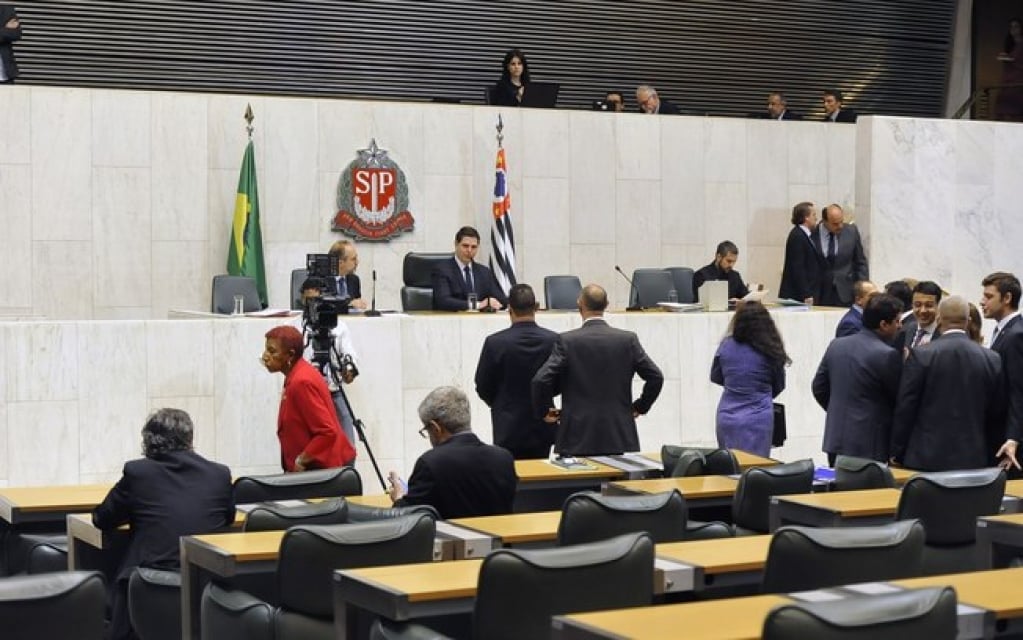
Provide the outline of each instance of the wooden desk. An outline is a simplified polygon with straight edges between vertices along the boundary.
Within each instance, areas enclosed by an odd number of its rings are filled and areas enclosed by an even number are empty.
[[[700,591],[716,587],[758,584],[761,580],[771,540],[769,535],[729,538],[657,544],[656,548],[657,558],[682,564],[687,570],[673,570],[665,578],[673,583],[665,586],[665,592]]]
[[[1023,479],[1016,479],[1006,481],[1005,496],[1014,497],[1014,498],[1023,499]]]
[[[977,521],[977,535],[978,543],[984,548],[988,550],[993,567],[1005,567],[1013,558],[1023,555],[1023,513],[1013,513],[979,517]]]
[[[557,532],[561,515],[560,510],[539,512],[451,519],[437,523],[438,535],[452,541],[451,553],[454,559],[462,559],[483,557],[492,550],[504,546],[538,543],[554,543],[557,538]]]
[[[1016,637],[1023,632],[1023,589],[1018,588],[1023,581],[1023,568],[1013,568],[900,580],[890,583],[905,588],[917,588],[939,586],[951,586],[955,588],[959,603],[985,610],[983,637],[1008,636]]]
[[[901,493],[898,489],[880,489],[776,496],[771,498],[770,507],[770,525],[772,532],[782,525],[793,524],[813,526],[847,526],[870,525],[891,521],[894,517]]]
[[[725,476],[694,476],[688,477],[619,481],[609,483],[606,490],[609,495],[653,494],[677,490],[681,492],[690,508],[708,506],[730,505],[738,483],[736,479]]]
[[[102,484],[0,488],[0,519],[12,525],[31,522],[63,522],[67,514],[90,511],[100,504],[113,485],[105,482]]]
[[[911,477],[920,473],[919,471],[897,467],[889,467],[890,472],[891,472],[896,486],[900,487],[904,485]]]
[[[566,498],[574,492],[586,490],[599,491],[603,483],[611,479],[623,479],[628,476],[624,471],[586,459],[580,460],[597,468],[572,470],[561,468],[550,463],[545,459],[515,460],[515,467],[518,478],[514,504],[514,512],[532,512],[559,509]]]

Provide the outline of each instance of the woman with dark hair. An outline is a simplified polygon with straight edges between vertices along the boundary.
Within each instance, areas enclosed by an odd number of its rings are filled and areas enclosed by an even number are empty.
[[[127,585],[133,570],[138,567],[174,570],[179,568],[179,537],[212,532],[231,524],[236,517],[230,470],[226,466],[207,460],[192,450],[193,424],[188,414],[180,409],[163,408],[149,416],[142,430],[143,458],[124,464],[122,477],[92,514],[94,524],[101,530],[110,531],[126,524],[130,525],[129,544],[111,588],[111,620],[109,637],[115,640],[136,638],[131,626],[127,605]]]
[[[261,359],[268,372],[281,372],[285,377],[279,408],[277,432],[281,448],[281,465],[286,472],[339,467],[351,463],[355,457],[355,451],[341,429],[330,392],[322,375],[302,357],[304,344],[301,332],[290,326],[277,326],[265,334],[265,349]]]
[[[969,312],[967,329],[967,333],[971,340],[982,345],[984,344],[984,338],[982,334],[982,329],[983,321],[978,307],[973,303],[969,303]]]
[[[997,60],[1003,64],[1001,84],[1017,86],[1004,88],[999,91],[996,103],[996,119],[1001,120],[1019,121],[1023,120],[1023,85],[1023,60],[1023,21],[1019,18],[1012,18],[1009,22],[1008,32],[1005,39],[1002,51],[998,54]]]
[[[491,105],[516,107],[520,105],[524,91],[530,80],[528,63],[523,53],[518,49],[512,49],[505,54],[502,64],[502,77],[494,86],[491,92]]]
[[[729,333],[719,346],[712,365],[711,381],[724,387],[717,410],[716,433],[719,447],[739,449],[766,457],[770,452],[773,429],[773,412],[772,399],[785,389],[785,366],[792,363],[786,352],[779,332],[767,309],[758,301],[739,302],[730,326]]]

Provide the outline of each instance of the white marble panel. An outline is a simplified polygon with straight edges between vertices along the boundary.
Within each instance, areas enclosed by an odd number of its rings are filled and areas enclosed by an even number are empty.
[[[752,245],[744,252],[740,249],[739,263],[736,268],[741,272],[745,281],[750,284],[762,284],[770,291],[769,298],[775,298],[780,287],[781,273],[785,250],[783,246],[770,246]]]
[[[75,241],[34,241],[32,249],[32,263],[33,309],[34,313],[54,319],[61,318],[88,319],[93,315],[94,270],[92,260],[92,243]],[[64,292],[60,295],[53,295],[45,292]]]
[[[783,243],[790,227],[791,203],[788,196],[789,176],[799,172],[791,167],[791,157],[793,153],[805,153],[794,141],[798,139],[797,130],[791,130],[787,123],[767,120],[749,122],[748,143],[750,149],[763,150],[750,155],[748,160],[747,175],[747,232],[749,239],[763,245],[773,242]],[[782,161],[786,153],[790,158],[789,167]]]
[[[747,234],[749,233],[746,210],[747,205],[746,184],[740,183],[708,182],[705,186],[705,196],[707,215],[704,238],[703,238],[706,255],[713,256],[718,243],[726,239],[736,243],[738,247],[748,246]]]
[[[652,360],[657,364],[666,380],[673,381],[680,379],[680,367],[677,355],[678,335],[686,319],[676,313],[646,313],[642,314],[616,314],[609,317],[609,324],[615,327],[633,332],[640,336],[641,345]]]
[[[669,443],[681,443],[681,425],[679,419],[679,412],[682,401],[680,390],[680,382],[676,379],[666,381],[661,393],[648,413],[638,417],[636,421],[640,444],[640,451],[659,451],[662,445]],[[641,392],[642,385],[637,377],[634,387],[633,397],[638,397]]]
[[[246,319],[238,320],[219,320],[167,321],[154,321],[146,324],[146,345],[147,379],[149,395],[154,397],[209,396],[214,394],[214,370],[209,367],[197,367],[195,363],[210,362],[215,353],[213,325],[219,323],[246,323]],[[263,340],[255,341],[248,351],[252,356],[251,360],[245,362],[245,366],[256,366],[256,357],[262,352]]]
[[[19,402],[76,400],[80,388],[77,343],[78,327],[77,323],[43,323],[8,324],[4,326],[7,346],[7,401],[11,403]]]
[[[266,100],[264,143],[266,147],[265,166],[259,175],[260,181],[261,226],[265,241],[290,242],[315,238],[320,220],[317,197],[317,103],[307,99],[280,99]]]
[[[431,389],[443,385],[459,385],[461,381],[460,370],[462,359],[461,331],[456,316],[445,315],[418,317],[413,321],[403,322],[401,326],[401,342],[406,364],[402,372],[402,387],[407,388]]]
[[[991,151],[997,148],[995,137],[996,126],[992,122],[980,121],[957,121],[954,126],[955,137],[954,148],[956,176],[956,183],[962,185],[994,185],[996,154]]]
[[[79,418],[78,436],[79,446],[79,474],[105,474],[118,475],[125,461],[141,457],[141,431],[147,415],[147,399],[144,391],[126,396],[113,393],[81,399],[78,404]]]
[[[788,134],[786,147],[788,176],[790,182],[805,184],[826,184],[828,163],[830,159],[827,146],[828,128],[827,123],[801,122],[776,123],[783,124]],[[773,155],[769,150],[774,147],[768,147],[760,156],[763,161],[770,162]]]
[[[546,276],[553,275],[577,275],[572,272],[570,248],[566,245],[563,249],[555,249],[548,245],[528,245],[516,249],[523,267],[517,273],[517,282],[529,284],[533,287],[538,302],[541,306],[545,306],[543,283]]]
[[[3,194],[0,210],[4,228],[3,238],[0,242],[0,273],[5,274],[0,280],[0,307],[31,307],[33,294],[32,259],[31,167],[26,165],[0,164],[0,194]],[[0,91],[0,103],[4,93]],[[4,157],[1,149],[0,157]]]
[[[660,245],[662,236],[660,227],[661,219],[660,186],[656,180],[619,180],[617,190],[615,239],[616,243],[615,261],[628,273],[637,268],[656,267],[664,266],[661,260]]]
[[[356,351],[359,355],[359,376],[354,383],[345,387],[348,398],[356,417],[363,421],[368,442],[377,456],[386,451],[397,451],[392,444],[401,440],[403,420],[400,385],[398,381],[402,379],[403,361],[401,334],[402,318],[395,316],[383,316],[378,318],[354,317],[346,319]],[[359,442],[357,449],[360,458],[367,458],[363,444]]]
[[[138,91],[96,90],[92,92],[92,162],[94,167],[149,167],[151,160],[151,93]]]
[[[265,110],[265,101],[273,98],[237,95],[209,95],[207,103],[207,165],[210,170],[219,169],[233,169],[236,177],[241,164],[249,137],[246,130],[246,122],[244,118],[247,106],[251,106],[254,117],[252,139],[254,143],[254,152],[257,169],[264,165],[264,135],[267,123]]]
[[[93,183],[92,204],[94,216],[93,233],[93,260],[96,283],[94,304],[98,306],[115,306],[129,302],[135,305],[150,305],[152,262],[151,228],[150,206],[151,198],[150,169],[98,168],[93,170]]]
[[[16,402],[7,405],[7,429],[9,457],[7,480],[11,486],[27,486],[73,484],[78,483],[80,461],[79,440],[76,436],[79,429],[79,415],[76,401],[50,401]]]
[[[8,406],[6,402],[0,401],[0,486],[9,486],[7,479],[9,476],[9,460],[11,457],[8,445],[9,440],[7,424]]]
[[[84,400],[116,395],[144,398],[147,391],[147,359],[141,356],[146,350],[146,331],[144,323],[129,321],[81,324],[77,336],[77,355],[79,384],[78,398]]]
[[[0,93],[0,113],[4,114],[5,125],[0,132],[0,156],[5,164],[29,164],[31,160],[31,88],[7,86]]]
[[[135,430],[139,433],[148,415],[162,408],[174,408],[182,410],[189,414],[193,423],[193,448],[201,455],[211,460],[219,460],[216,444],[217,427],[214,408],[215,400],[213,396],[152,397],[148,398],[148,406],[131,422],[139,427]],[[136,449],[140,449],[141,444],[140,438],[135,438],[139,441]]]
[[[646,117],[641,114],[626,114],[615,118],[616,162],[618,179],[657,180],[661,178],[661,123],[667,119]],[[603,113],[592,113],[591,115],[597,118],[609,116]]]
[[[321,171],[334,173],[335,177],[345,167],[356,158],[356,150],[365,147],[370,143],[366,133],[370,130],[371,114],[377,103],[361,101],[317,100],[318,160],[318,165]],[[386,148],[391,141],[378,140],[378,144]]]
[[[747,119],[704,118],[705,137],[704,158],[706,180],[713,182],[746,182],[746,160],[747,154],[746,135]]]
[[[580,245],[572,244],[570,252],[571,259],[570,266],[570,273],[578,276],[583,286],[590,283],[602,285],[609,295],[609,307],[613,309],[622,308],[628,305],[629,285],[614,269],[616,262],[616,250],[614,244],[590,245]],[[623,272],[630,273],[628,265],[622,265]]]
[[[411,103],[382,102],[373,104],[370,112],[371,121],[360,137],[341,142],[351,151],[349,158],[354,159],[356,150],[368,147],[372,138],[376,140],[380,148],[387,150],[389,156],[400,165],[411,183],[410,194],[414,204],[417,193],[414,189],[426,174],[428,169],[433,170],[437,165],[432,156],[431,149],[424,144],[424,111],[421,106]],[[444,108],[452,108],[449,104]],[[346,166],[350,160],[342,165]]]
[[[53,89],[33,88],[32,95],[31,142],[32,146],[32,207],[34,240],[75,240],[92,237],[91,194],[91,173],[92,155],[91,134],[91,91],[80,89]]]
[[[971,284],[979,283],[983,276],[1003,265],[1016,264],[1018,253],[1012,243],[1005,242],[1005,238],[1016,237],[1020,230],[1014,216],[998,216],[994,206],[993,186],[977,185],[959,185],[956,190],[955,213],[954,223],[961,251],[957,253],[953,272],[958,282],[965,280]],[[957,289],[961,292],[969,289]]]
[[[870,128],[872,133],[870,150],[871,164],[870,182],[875,186],[882,184],[911,184],[915,182],[917,167],[913,157],[917,148],[916,137],[916,120],[905,118],[874,118]]]
[[[571,137],[569,131],[569,117],[567,113],[554,110],[528,109],[521,112],[524,148],[521,154],[523,166],[522,177],[559,177],[566,178],[571,175]],[[585,135],[585,131],[580,131],[578,135]]]
[[[207,161],[207,96],[161,92],[152,94],[152,119],[151,123],[152,151],[152,232],[154,241],[203,241],[207,235]]]
[[[570,190],[570,240],[573,245],[614,243],[614,230],[617,170],[614,117],[601,113],[584,113],[574,112],[569,116],[571,133],[570,139],[572,168],[569,180]]]
[[[1019,180],[1023,172],[1023,127],[1013,123],[1000,123],[995,125],[994,167],[995,205],[998,215],[1004,217],[1016,217],[1023,198],[1023,180]]]
[[[525,178],[520,207],[512,211],[514,226],[517,240],[523,245],[557,247],[567,251],[570,240],[570,181],[562,178]]]
[[[237,190],[239,171],[235,169],[210,169],[207,174],[208,200],[208,273],[204,276],[210,284],[214,275],[226,273],[227,260],[234,206]]]
[[[662,118],[660,123],[661,135],[661,197],[663,238],[668,242],[681,244],[702,243],[704,234],[705,216],[705,203],[704,194],[705,171],[703,151],[705,144],[705,128],[702,119],[692,118]]]
[[[151,307],[123,306],[95,306],[93,309],[93,319],[98,320],[136,320],[147,319],[151,317],[152,313]]]
[[[826,132],[827,164],[827,183],[830,200],[834,202],[838,202],[851,207],[857,202],[856,179],[857,162],[855,154],[858,139],[856,127],[825,127]]]
[[[473,202],[471,189],[472,181],[469,176],[452,176],[430,175],[423,179],[424,202],[417,212],[417,228],[415,235],[427,251],[446,251],[453,250],[455,232],[464,225],[474,225],[482,236],[489,236],[490,226],[481,226]],[[489,239],[481,243],[479,261],[489,254]],[[485,209],[488,219],[490,209]]]
[[[451,105],[446,105],[423,112],[423,134],[424,152],[428,158],[425,169],[427,175],[463,176],[471,176],[479,163],[474,161],[472,136],[474,124],[472,109]]]
[[[327,252],[327,247],[319,248],[306,243],[282,242],[264,242],[264,259],[267,277],[267,287],[269,299],[269,307],[280,309],[291,309],[291,270],[305,268],[307,253]]]
[[[152,252],[151,317],[157,319],[166,318],[170,309],[198,310],[208,310],[210,306],[211,292],[211,283],[207,243],[200,241],[169,241],[152,243]]]

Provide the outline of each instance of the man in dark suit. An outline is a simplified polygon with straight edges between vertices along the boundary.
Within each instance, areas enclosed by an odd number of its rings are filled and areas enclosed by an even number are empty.
[[[707,281],[728,281],[728,296],[729,300],[740,299],[749,294],[749,289],[743,281],[740,273],[734,269],[738,256],[738,248],[732,241],[723,241],[717,245],[714,261],[695,272],[693,278],[693,286],[697,302],[699,298],[699,288]]]
[[[481,399],[490,407],[495,444],[510,451],[516,459],[546,458],[554,441],[554,427],[533,415],[531,400],[531,379],[550,354],[558,334],[539,326],[535,323],[535,313],[538,307],[533,290],[529,285],[520,283],[513,286],[509,294],[510,327],[487,337],[483,345],[475,375],[476,390]]]
[[[787,101],[785,95],[780,90],[769,93],[767,105],[767,113],[761,116],[763,119],[778,120],[802,120],[802,116],[792,111],[787,109]]]
[[[635,418],[648,412],[663,387],[663,376],[659,368],[648,356],[634,333],[610,327],[602,317],[607,305],[607,294],[601,286],[590,284],[583,288],[578,301],[579,311],[583,319],[583,327],[560,335],[550,356],[532,380],[532,396],[534,411],[549,422],[559,421],[554,450],[562,456],[618,454],[640,450]],[[632,401],[632,379],[637,373],[645,382],[638,400]],[[559,393],[562,397],[562,410],[553,410],[553,397]]]
[[[781,282],[777,297],[815,304],[819,295],[822,261],[814,245],[813,232],[817,225],[817,210],[812,202],[801,202],[793,207],[791,220],[793,227],[786,240],[784,263]]]
[[[418,413],[423,426],[419,431],[421,436],[429,439],[432,448],[417,459],[406,488],[396,472],[389,472],[390,486],[389,492],[395,506],[428,505],[435,507],[442,519],[511,513],[517,481],[513,458],[506,449],[482,443],[471,430],[471,413],[468,398],[460,389],[448,386],[435,389],[419,404]]]
[[[828,455],[829,465],[833,466],[837,455],[854,456],[888,462],[892,423],[902,364],[902,355],[890,345],[898,330],[901,302],[887,294],[875,294],[866,301],[863,316],[863,330],[831,341],[812,381],[812,391],[819,405],[827,412],[822,448]]]
[[[864,327],[863,318],[863,310],[867,300],[873,295],[877,293],[877,288],[871,281],[859,281],[854,284],[853,289],[854,301],[852,306],[842,318],[836,328],[836,338],[847,336],[858,332]]]
[[[432,275],[433,293],[433,306],[434,310],[463,311],[468,308],[468,297],[470,293],[475,294],[478,309],[495,311],[507,305],[507,297],[489,268],[473,261],[479,249],[480,236],[476,229],[470,226],[466,226],[459,229],[455,237],[455,250],[453,260],[441,262],[435,269]]]
[[[0,5],[0,84],[7,83],[13,83],[17,77],[19,72],[13,51],[13,43],[22,37],[21,25],[13,6],[7,5]]]
[[[853,283],[869,279],[869,270],[858,229],[853,225],[844,223],[844,212],[838,204],[830,204],[823,209],[822,224],[818,225],[815,241],[823,267],[819,305],[849,307],[853,300]]]
[[[905,279],[888,282],[885,286],[884,292],[897,298],[903,305],[903,311],[901,315],[902,327],[893,341],[893,347],[901,353],[907,345],[907,332],[912,337],[916,330],[916,323],[912,308],[912,288],[917,282],[913,281],[912,287]]]
[[[127,524],[131,526],[128,547],[111,590],[111,639],[134,638],[127,610],[127,583],[135,566],[172,570],[179,568],[179,537],[212,532],[231,524],[236,516],[230,470],[226,466],[209,461],[192,451],[193,425],[187,413],[177,409],[161,409],[150,415],[142,431],[144,458],[126,462],[122,477],[92,514],[94,524],[106,532]]]
[[[680,114],[679,108],[669,101],[660,98],[655,88],[649,85],[644,84],[637,87],[636,92],[636,98],[639,112],[647,114],[676,115]]]
[[[824,90],[822,100],[825,111],[824,121],[828,122],[851,123],[855,123],[857,119],[857,115],[854,110],[843,108],[843,95],[841,91],[837,90]]]
[[[939,306],[939,337],[927,345],[911,350],[904,366],[895,412],[891,452],[893,461],[912,469],[935,471],[978,468],[985,467],[990,459],[988,436],[991,423],[1004,417],[1001,401],[1001,364],[999,355],[971,340],[965,331],[969,321],[969,304],[958,295],[943,300]]]
[[[358,253],[354,243],[348,240],[336,241],[330,248],[327,254],[338,257],[338,274],[335,278],[333,286],[337,295],[342,298],[350,298],[350,307],[358,309],[366,309],[368,305],[362,298],[360,277],[355,273],[358,266]]]
[[[990,348],[1001,356],[1002,366],[1002,393],[1007,406],[1005,423],[994,427],[989,439],[997,449],[996,456],[1002,458],[999,463],[1003,468],[1021,469],[1016,454],[1017,446],[1023,435],[1023,324],[1018,307],[1021,294],[1021,282],[1012,273],[994,272],[982,280],[983,291],[980,306],[985,317],[997,322]]]
[[[943,293],[941,287],[933,281],[920,281],[912,289],[912,321],[904,322],[903,327],[895,342],[896,346],[901,346],[907,349],[913,349],[928,344],[937,337],[938,325],[938,309]]]

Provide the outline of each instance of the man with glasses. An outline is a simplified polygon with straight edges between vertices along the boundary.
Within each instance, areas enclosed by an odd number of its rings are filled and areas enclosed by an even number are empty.
[[[511,513],[517,481],[512,455],[505,449],[484,443],[471,431],[471,411],[467,396],[458,388],[446,386],[432,390],[419,406],[418,412],[422,425],[418,435],[429,440],[432,448],[418,458],[406,486],[395,470],[389,473],[390,488],[388,492],[396,506],[429,505],[435,508],[442,519]]]
[[[680,112],[678,107],[669,101],[660,99],[655,88],[649,85],[644,84],[636,88],[636,98],[640,113],[653,114],[659,114],[678,115]]]

